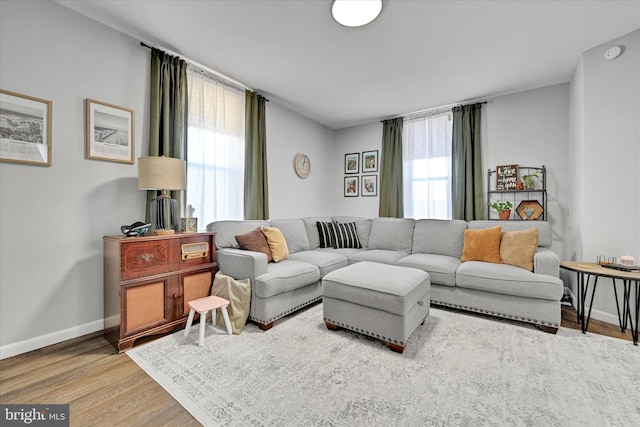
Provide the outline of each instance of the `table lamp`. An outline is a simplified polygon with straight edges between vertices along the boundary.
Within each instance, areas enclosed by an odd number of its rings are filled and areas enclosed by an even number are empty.
[[[174,234],[180,223],[180,215],[177,201],[166,195],[166,190],[182,190],[186,188],[186,163],[184,160],[166,157],[142,157],[138,159],[138,168],[139,190],[161,190],[161,195],[150,201],[150,218],[151,224],[157,234],[161,235]]]

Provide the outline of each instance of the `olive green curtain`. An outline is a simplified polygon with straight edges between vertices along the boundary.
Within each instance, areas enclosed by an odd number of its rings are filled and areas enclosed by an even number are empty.
[[[265,98],[255,92],[247,90],[245,105],[245,157],[244,180],[244,216],[245,220],[256,219],[269,219],[267,161]]]
[[[482,103],[453,107],[452,154],[452,190],[453,218],[470,221],[485,219],[486,207],[484,199],[481,139],[481,119]]]
[[[380,181],[379,188],[380,192],[379,201],[379,217],[394,217],[401,218],[404,216],[403,197],[403,168],[402,139],[403,117],[393,119],[383,120],[383,126],[382,145],[380,165]]]
[[[187,78],[186,74],[187,64],[184,60],[157,49],[151,48],[150,105],[150,122],[148,156],[163,156],[186,160],[187,118]],[[166,194],[177,201],[181,211],[184,210],[181,191],[171,191]],[[146,218],[149,223],[149,202],[158,196],[158,191],[147,191],[147,207]]]

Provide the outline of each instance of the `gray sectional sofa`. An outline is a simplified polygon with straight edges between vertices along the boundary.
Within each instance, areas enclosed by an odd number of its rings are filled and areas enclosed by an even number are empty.
[[[365,261],[417,268],[429,273],[431,281],[431,303],[536,324],[548,332],[555,333],[561,321],[561,300],[565,288],[559,277],[559,258],[551,249],[552,238],[550,224],[542,221],[471,221],[451,220],[339,217],[313,217],[264,221],[220,221],[209,224],[206,229],[216,232],[217,259],[221,272],[237,279],[251,278],[252,296],[249,318],[265,330],[270,328],[274,321],[322,298],[322,277],[332,271],[354,263]],[[493,227],[501,224],[503,231],[515,231],[538,227],[538,247],[535,254],[533,272],[511,265],[474,261],[461,262],[465,230]],[[284,235],[290,253],[289,260],[267,263],[266,254],[240,249],[235,237],[263,226],[278,227]],[[316,222],[355,223],[362,248],[320,248],[320,239]]]

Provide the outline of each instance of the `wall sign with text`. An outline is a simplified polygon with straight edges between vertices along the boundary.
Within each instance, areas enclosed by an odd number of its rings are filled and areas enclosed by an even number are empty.
[[[504,165],[496,167],[496,190],[515,190],[517,187],[519,168],[517,164],[513,165]]]

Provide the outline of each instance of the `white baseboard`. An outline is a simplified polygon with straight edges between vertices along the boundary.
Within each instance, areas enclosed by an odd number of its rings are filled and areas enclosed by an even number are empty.
[[[0,360],[11,357],[48,346],[95,332],[103,330],[105,322],[101,319],[81,325],[59,331],[54,332],[15,343],[0,346]]]
[[[591,318],[593,318],[605,322],[618,326],[619,325],[619,321],[618,317],[616,313],[613,314],[595,309],[591,310]],[[577,310],[577,298],[573,292],[568,288],[564,289],[571,295],[573,308]],[[585,316],[588,314],[589,306],[585,306]]]

